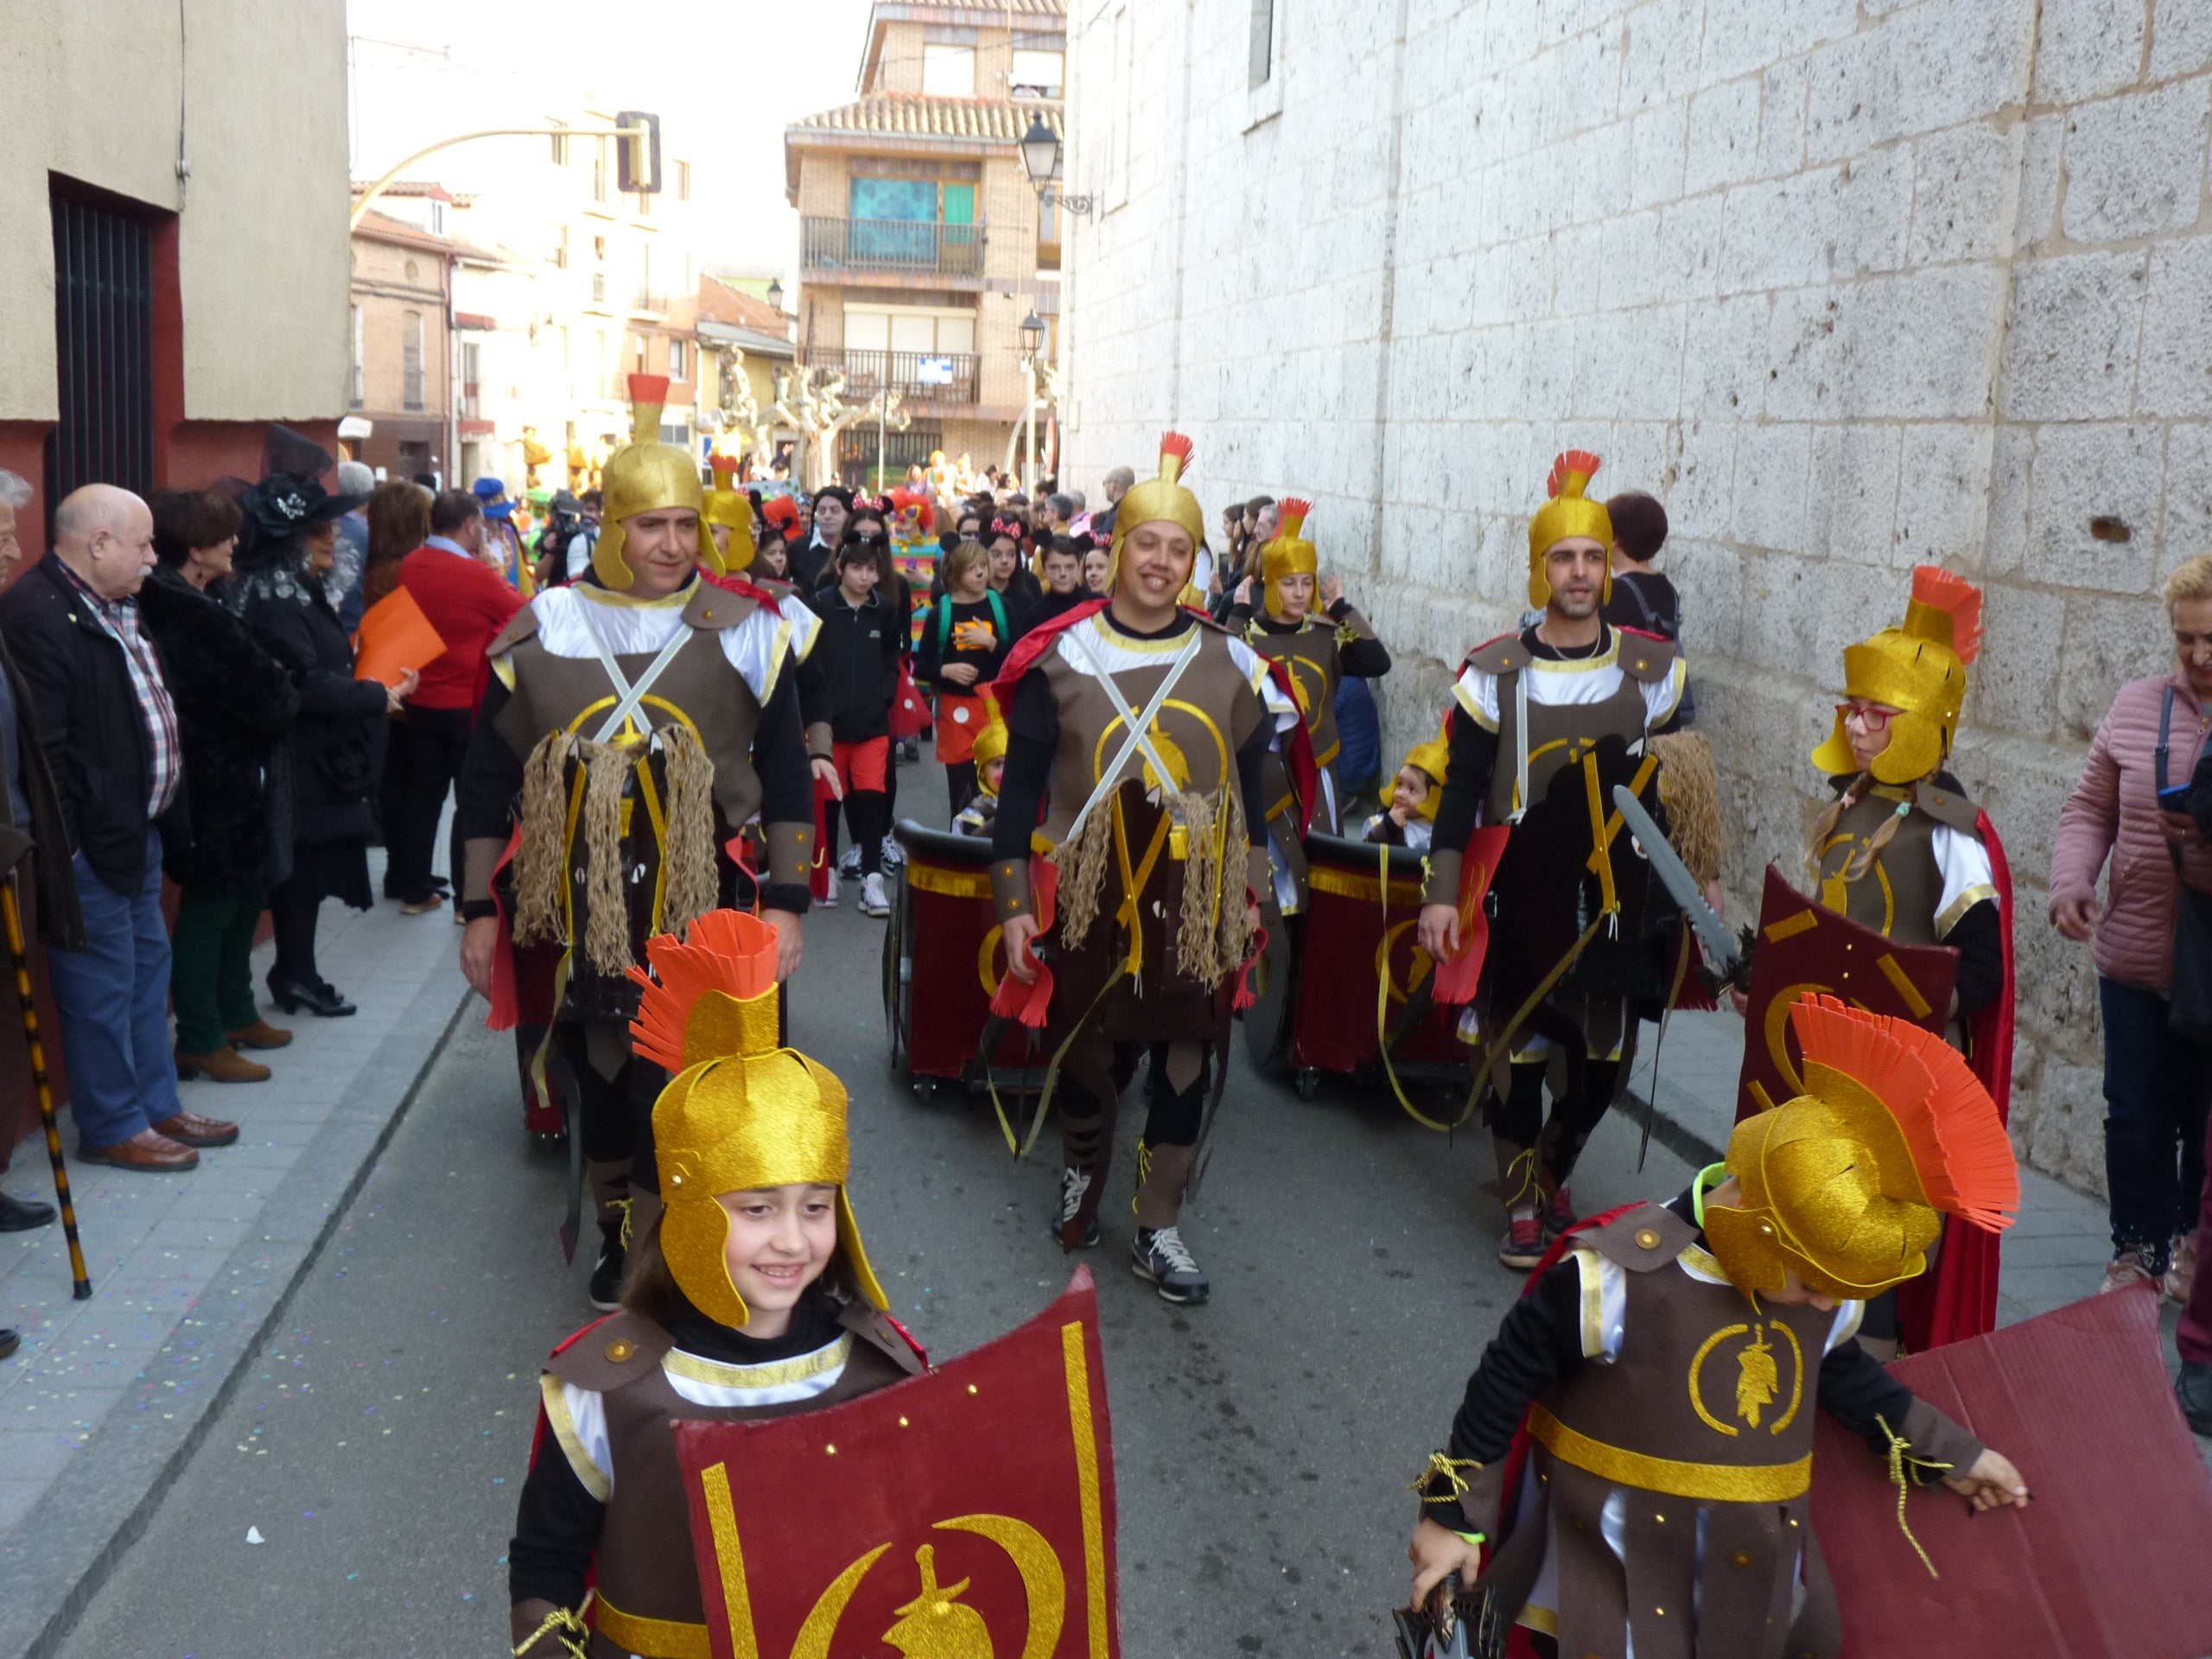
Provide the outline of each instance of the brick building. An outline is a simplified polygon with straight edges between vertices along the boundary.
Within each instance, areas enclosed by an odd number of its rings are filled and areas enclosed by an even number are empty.
[[[452,272],[457,245],[440,230],[420,226],[371,208],[353,232],[349,411],[370,425],[367,435],[349,441],[355,457],[396,480],[430,474],[448,482],[454,476],[451,360]],[[410,194],[429,204],[429,225],[442,228],[450,200],[442,187],[413,187]]]
[[[802,215],[798,352],[804,366],[844,372],[849,402],[864,402],[887,384],[899,393],[912,427],[887,437],[885,462],[894,474],[936,449],[969,454],[976,469],[1005,461],[1030,394],[1020,325],[1033,310],[1048,321],[1043,356],[1057,349],[1058,213],[1042,218],[1018,145],[1034,118],[1058,130],[1065,32],[1061,0],[1015,0],[1013,4],[880,3],[872,8],[855,102],[802,119],[785,131],[787,196]],[[847,482],[858,482],[876,463],[874,429],[844,432],[836,466]]]
[[[2157,585],[2183,558],[2212,549],[2212,195],[2206,186],[2212,12],[2201,0],[1596,0],[1580,6],[1344,8],[1225,0],[1159,10],[1105,0],[1072,16],[1069,188],[1096,194],[1098,212],[1071,244],[1064,399],[1074,483],[1146,457],[1168,423],[1197,438],[1196,484],[1210,506],[1262,490],[1316,497],[1310,528],[1400,661],[1385,693],[1394,746],[1429,726],[1463,650],[1510,626],[1522,601],[1526,524],[1554,453],[1572,443],[1606,456],[1601,486],[1662,494],[1675,527],[1666,563],[1683,594],[1687,647],[1732,810],[1731,892],[1746,904],[1767,861],[1795,868],[1813,805],[1808,752],[1829,724],[1843,645],[1900,617],[1910,565],[1936,560],[1986,585],[1988,640],[1971,690],[1956,769],[2006,838],[2017,880],[2020,1038],[2012,1123],[2034,1163],[2087,1185],[2103,1179],[2095,985],[2088,955],[2045,925],[2044,886],[2057,810],[2113,689],[2169,657]]]

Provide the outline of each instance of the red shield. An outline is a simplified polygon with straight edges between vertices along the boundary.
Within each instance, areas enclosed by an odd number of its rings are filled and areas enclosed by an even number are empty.
[[[1389,1020],[1394,1024],[1430,966],[1415,938],[1421,906],[1422,855],[1401,849],[1383,849],[1319,835],[1307,836],[1308,899],[1299,970],[1292,1064],[1340,1073],[1352,1073],[1381,1059],[1376,1010],[1378,980],[1387,984]],[[1459,1009],[1435,1003],[1395,1051],[1400,1062],[1465,1065],[1467,1052],[1453,1035]],[[1478,971],[1487,930],[1481,891],[1496,855],[1478,831],[1465,856],[1475,876],[1465,938]]]
[[[1828,994],[1851,1005],[1941,1032],[1948,1020],[1958,953],[1950,948],[1904,946],[1798,893],[1770,864],[1767,868],[1755,951],[1737,1108],[1738,1121],[1777,1106],[1802,1092],[1802,1060],[1788,1017],[1789,1007],[1806,995]]]
[[[2173,1399],[2160,1350],[2157,1294],[2141,1290],[2088,1299],[2002,1330],[1919,1353],[1893,1365],[1897,1378],[2016,1464],[2034,1497],[2028,1508],[1971,1516],[1963,1500],[1939,1487],[1912,1491],[1904,1514],[1939,1577],[1932,1577],[1899,1529],[1898,1491],[1880,1459],[1823,1413],[1816,1431],[1812,1517],[1838,1591],[1845,1659],[1941,1653],[1948,1659],[2008,1659],[2031,1654],[2056,1659],[2200,1659],[2212,1637],[2212,1577],[2203,1571],[2203,1541],[2212,1535],[2212,1484]]]
[[[1079,1268],[1065,1294],[1017,1331],[923,1376],[824,1411],[753,1423],[677,1422],[675,1431],[715,1659],[959,1659],[984,1653],[1017,1659],[1108,1659],[1119,1652],[1110,1434],[1091,1281]]]

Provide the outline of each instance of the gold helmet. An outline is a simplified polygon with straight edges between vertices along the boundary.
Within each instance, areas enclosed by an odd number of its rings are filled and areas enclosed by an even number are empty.
[[[1440,734],[1411,748],[1402,764],[1417,768],[1432,779],[1432,783],[1417,811],[1423,820],[1433,821],[1440,803],[1441,789],[1446,779],[1448,766],[1448,747],[1446,739]]]
[[[749,914],[719,909],[696,918],[685,939],[664,933],[646,944],[652,976],[633,966],[628,973],[644,988],[639,1013],[630,1027],[635,1052],[674,1074],[654,1105],[652,1120],[664,1202],[659,1236],[664,1255],[678,1288],[705,1315],[731,1328],[744,1328],[750,1314],[727,1268],[728,1217],[719,1194],[800,1183],[836,1185],[838,1249],[853,1289],[880,1311],[888,1305],[866,1255],[844,1186],[850,1166],[846,1089],[829,1070],[778,1042],[777,944],[774,927]]]
[[[627,378],[633,413],[633,441],[615,452],[601,468],[602,527],[593,553],[593,569],[600,582],[613,591],[627,590],[634,577],[623,556],[624,521],[640,513],[673,508],[702,509],[703,496],[696,467],[685,450],[658,442],[660,416],[669,384],[668,376],[632,373]],[[709,537],[701,550],[700,563],[715,574],[721,574],[721,564]]]
[[[1899,1020],[1850,1008],[1836,998],[1801,999],[1789,1012],[1804,1057],[1805,1093],[1738,1123],[1728,1143],[1726,1166],[1743,1189],[1740,1205],[1707,1205],[1702,1217],[1709,1245],[1733,1282],[1747,1293],[1781,1291],[1788,1268],[1812,1289],[1840,1300],[1866,1300],[1922,1272],[1948,1214],[1993,1233],[2009,1226],[2019,1203],[2018,1166],[1994,1103],[1961,1057],[1937,1035]]]
[[[1548,480],[1548,503],[1531,518],[1529,529],[1529,596],[1531,606],[1541,609],[1548,606],[1552,592],[1546,570],[1546,556],[1549,549],[1561,540],[1577,537],[1594,539],[1609,550],[1615,537],[1605,502],[1586,496],[1587,486],[1603,463],[1599,456],[1589,451],[1568,450],[1556,456]],[[1610,601],[1611,582],[1609,560],[1601,587],[1601,602]]]
[[[1846,695],[1897,709],[1889,744],[1869,767],[1877,781],[1894,785],[1913,782],[1936,771],[1950,754],[1967,682],[1967,669],[1978,657],[1981,638],[1981,592],[1965,580],[1931,564],[1916,567],[1904,623],[1844,650]],[[1856,776],[1860,768],[1839,711],[1831,734],[1812,753],[1813,764],[1834,776]]]
[[[1003,721],[996,698],[987,692],[984,696],[986,721],[974,737],[972,760],[976,770],[978,787],[995,799],[997,789],[985,779],[983,768],[993,761],[1004,761],[1011,736]]]
[[[1283,575],[1317,574],[1318,553],[1313,542],[1300,537],[1303,525],[1312,509],[1309,501],[1288,497],[1280,504],[1278,536],[1263,545],[1261,567],[1266,610],[1270,616],[1279,618],[1283,614],[1277,582]]]
[[[1158,475],[1131,486],[1117,505],[1105,589],[1110,595],[1118,580],[1122,548],[1128,533],[1139,524],[1165,520],[1180,525],[1192,536],[1194,550],[1205,546],[1205,516],[1196,496],[1179,481],[1189,463],[1193,444],[1188,437],[1173,431],[1162,435]]]
[[[702,544],[702,559],[716,551],[710,538],[713,527],[721,526],[728,531],[728,545],[719,550],[720,574],[741,574],[751,566],[756,552],[753,535],[753,513],[750,498],[745,491],[734,486],[734,475],[740,464],[737,457],[716,454],[709,461],[715,477],[715,487],[706,492],[703,519],[709,533]]]

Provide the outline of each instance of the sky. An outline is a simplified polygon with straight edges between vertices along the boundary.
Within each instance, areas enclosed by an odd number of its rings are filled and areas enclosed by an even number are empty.
[[[580,105],[650,110],[662,116],[664,161],[679,155],[692,161],[694,213],[706,264],[780,269],[787,287],[796,286],[797,213],[785,203],[782,130],[791,121],[854,98],[869,0],[540,0],[525,9],[507,0],[347,0],[353,177],[367,181],[439,137],[489,126],[542,124],[548,115]],[[457,146],[409,170],[463,192],[486,183],[482,151],[545,141],[509,137]]]

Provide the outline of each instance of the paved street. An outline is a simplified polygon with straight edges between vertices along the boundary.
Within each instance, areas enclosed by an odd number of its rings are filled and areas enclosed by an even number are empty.
[[[471,1013],[456,1029],[273,1329],[58,1653],[68,1659],[292,1659],[302,1652],[486,1653],[505,1640],[505,1550],[532,1427],[537,1365],[549,1346],[588,1319],[583,1262],[564,1273],[554,1237],[560,1169],[519,1132],[510,1039],[482,1032]],[[1473,1137],[1448,1147],[1383,1101],[1325,1088],[1314,1102],[1241,1073],[1224,1116],[1217,1163],[1190,1231],[1217,1294],[1205,1310],[1170,1310],[1125,1270],[1126,1208],[1115,1203],[1099,1274],[1119,1482],[1125,1650],[1150,1659],[1259,1652],[1388,1654],[1383,1610],[1400,1590],[1408,1482],[1446,1424],[1465,1372],[1519,1281],[1496,1265],[1487,1150]],[[1009,1160],[983,1102],[922,1103],[891,1084],[874,987],[881,929],[848,906],[812,921],[793,1038],[852,1088],[857,1213],[899,1315],[940,1357],[969,1349],[1044,1305],[1067,1268],[1043,1236],[1052,1166]],[[2031,1177],[2031,1212],[2009,1250],[2033,1286],[2082,1294],[2095,1284],[2099,1205]],[[1656,1141],[1638,1176],[1636,1122],[1618,1116],[1600,1130],[1576,1187],[1586,1210],[1677,1189],[1690,1166]],[[1726,1027],[1688,1023],[1669,1033],[1663,1074],[1679,1080],[1721,1064]],[[1713,1131],[1693,1119],[1671,1125],[1678,1143]],[[1125,1124],[1122,1193],[1135,1125]]]

